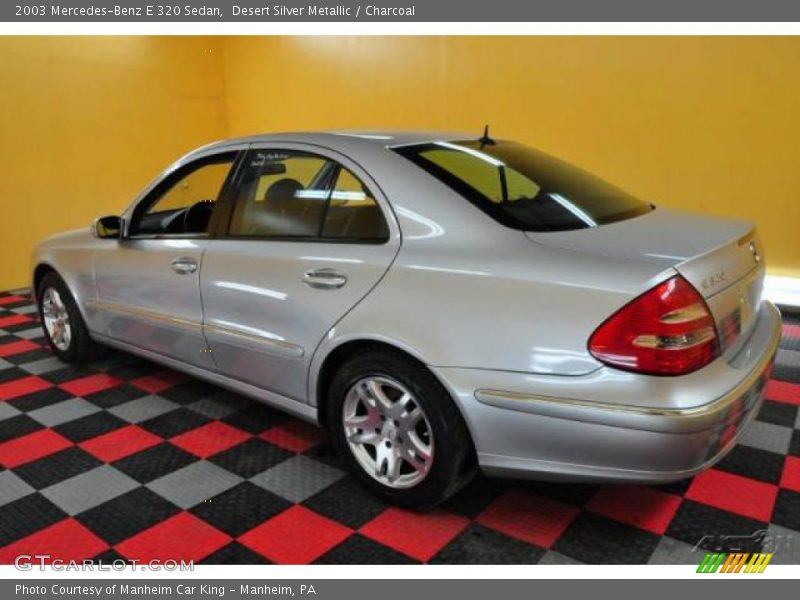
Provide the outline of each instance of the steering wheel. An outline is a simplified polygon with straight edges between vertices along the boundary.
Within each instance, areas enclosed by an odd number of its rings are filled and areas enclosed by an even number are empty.
[[[215,205],[215,201],[211,200],[203,200],[196,203],[187,209],[183,216],[183,233],[205,233],[207,229],[211,215]]]

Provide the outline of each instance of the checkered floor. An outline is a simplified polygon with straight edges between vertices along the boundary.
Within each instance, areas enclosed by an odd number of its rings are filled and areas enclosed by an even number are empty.
[[[344,473],[320,430],[238,395],[122,353],[112,353],[86,367],[74,368],[59,362],[45,347],[32,305],[23,294],[3,293],[0,298],[0,563],[10,563],[17,554],[45,554],[64,559],[182,559],[214,564],[241,563],[699,563],[702,547],[754,551],[768,544],[777,549],[773,563],[800,563],[800,319],[787,317],[778,361],[762,412],[734,451],[715,468],[689,480],[670,485],[629,487],[508,482],[480,478],[440,509],[423,514],[396,509],[369,494]]]

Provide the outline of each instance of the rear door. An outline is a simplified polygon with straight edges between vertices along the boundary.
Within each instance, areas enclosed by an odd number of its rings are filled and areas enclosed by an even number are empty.
[[[204,330],[218,369],[224,374],[293,399],[306,402],[308,368],[315,350],[328,331],[381,280],[400,247],[399,230],[377,185],[359,166],[340,154],[300,144],[255,145],[244,160],[235,196],[231,201],[222,233],[210,242],[204,257],[200,283],[205,315]]]

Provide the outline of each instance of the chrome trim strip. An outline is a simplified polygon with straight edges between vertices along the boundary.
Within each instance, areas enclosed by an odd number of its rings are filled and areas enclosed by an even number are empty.
[[[289,357],[298,358],[302,357],[305,353],[303,347],[287,341],[275,339],[246,332],[240,330],[223,327],[214,324],[204,323],[204,331],[237,337],[247,341],[266,345]]]
[[[148,319],[177,326],[199,331],[202,329],[202,322],[176,317],[153,311],[114,303],[90,299],[85,302],[86,305],[98,309],[141,318]]]
[[[773,331],[767,350],[756,365],[736,387],[722,397],[700,406],[685,409],[671,408],[656,408],[597,402],[571,398],[557,397],[526,393],[487,389],[475,390],[475,398],[481,403],[501,408],[531,413],[551,414],[551,411],[537,410],[537,405],[545,405],[552,408],[571,407],[609,413],[618,413],[651,417],[684,417],[703,418],[708,417],[724,409],[737,400],[756,383],[773,361],[781,338],[781,329],[779,325]],[[772,311],[777,313],[777,309],[770,307]]]
[[[172,325],[199,331],[203,330],[236,337],[259,344],[264,344],[284,355],[295,358],[299,358],[305,355],[303,347],[289,342],[252,334],[238,330],[176,317],[144,309],[95,300],[89,300],[85,302],[94,308],[140,318],[153,320]]]

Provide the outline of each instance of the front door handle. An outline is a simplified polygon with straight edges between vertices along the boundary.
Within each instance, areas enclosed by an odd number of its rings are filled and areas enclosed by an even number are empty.
[[[191,274],[197,271],[198,263],[194,259],[186,257],[180,257],[182,258],[177,258],[171,261],[171,267],[174,272],[181,275]]]
[[[340,272],[330,268],[321,268],[308,271],[303,275],[303,282],[308,286],[319,289],[335,289],[340,288],[347,283],[347,277]]]

